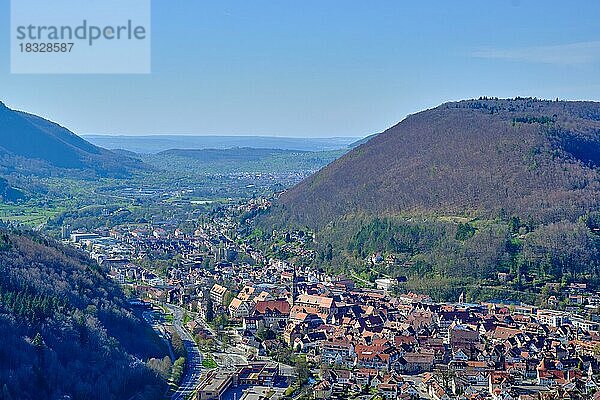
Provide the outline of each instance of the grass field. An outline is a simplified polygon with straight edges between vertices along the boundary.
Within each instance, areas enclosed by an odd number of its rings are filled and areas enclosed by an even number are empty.
[[[202,366],[208,369],[212,369],[217,368],[217,364],[216,363],[213,359],[209,358],[205,358],[202,362]]]
[[[65,210],[63,207],[51,206],[41,206],[33,204],[19,204],[15,205],[9,204],[0,204],[0,217],[3,221],[18,222],[32,227],[36,227],[46,223],[48,219],[57,215]]]

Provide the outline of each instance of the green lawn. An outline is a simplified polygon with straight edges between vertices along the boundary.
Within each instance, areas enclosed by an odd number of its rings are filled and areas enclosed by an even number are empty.
[[[15,205],[11,204],[0,204],[0,219],[7,221],[12,221],[22,223],[34,227],[46,223],[48,219],[58,214],[64,210],[64,208],[55,206],[46,206],[33,203],[28,203]]]
[[[202,362],[202,366],[206,368],[211,369],[217,368],[217,364],[216,363],[213,359],[209,358],[205,358]]]

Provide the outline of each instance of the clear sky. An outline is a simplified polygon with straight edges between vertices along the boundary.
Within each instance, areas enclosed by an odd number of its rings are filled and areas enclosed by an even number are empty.
[[[533,96],[548,98],[600,100],[600,1],[506,0],[485,1],[315,0],[289,1],[261,0],[209,1],[193,0],[154,0],[152,4],[152,75],[10,75],[9,54],[9,0],[0,0],[0,99],[10,106],[45,116],[80,133],[131,134],[180,134],[310,136],[363,136],[383,130],[410,114],[446,101],[483,96]]]

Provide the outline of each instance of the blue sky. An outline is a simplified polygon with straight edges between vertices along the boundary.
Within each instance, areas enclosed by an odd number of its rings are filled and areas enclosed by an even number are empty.
[[[410,114],[446,101],[483,96],[533,96],[548,98],[600,100],[600,1],[505,0],[489,1],[400,1],[306,0],[300,1],[246,0],[232,1],[156,0],[152,2],[152,75],[10,75],[8,27],[0,35],[0,99],[10,106],[45,116],[79,133],[132,134],[267,135],[307,137],[326,136],[363,136],[383,130]],[[9,27],[9,1],[0,2],[0,26]]]

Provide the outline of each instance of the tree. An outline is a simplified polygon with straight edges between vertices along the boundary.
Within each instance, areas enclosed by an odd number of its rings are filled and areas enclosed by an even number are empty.
[[[267,328],[266,328],[262,326],[257,330],[256,337],[258,338],[262,341],[268,340],[272,340],[276,338],[276,333],[269,328]]]
[[[519,232],[520,225],[520,221],[519,217],[514,216],[509,219],[509,226],[510,232],[514,234]]]
[[[328,243],[326,247],[325,256],[325,260],[331,262],[333,258],[333,247],[331,243]]]
[[[147,363],[148,367],[155,372],[164,379],[168,379],[171,370],[172,364],[171,360],[167,355],[163,359],[159,359],[153,358],[149,359]]]
[[[225,295],[223,301],[223,305],[227,308],[235,297],[235,295],[232,291],[228,290]]]
[[[213,321],[214,317],[214,305],[212,300],[209,295],[207,298],[206,309],[205,317],[207,322],[210,323]]]
[[[455,236],[455,239],[460,241],[464,241],[470,238],[475,234],[475,230],[472,226],[467,223],[459,223],[457,229]]]
[[[298,384],[302,385],[307,382],[307,381],[310,376],[310,369],[306,361],[303,357],[298,357],[295,363],[295,370],[297,378]]]

